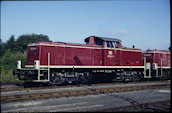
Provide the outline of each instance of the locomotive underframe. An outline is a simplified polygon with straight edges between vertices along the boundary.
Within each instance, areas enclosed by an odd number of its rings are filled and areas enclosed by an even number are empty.
[[[151,69],[151,74],[153,79],[171,79],[171,75],[170,77],[171,74],[170,67],[159,67],[156,69]]]
[[[33,69],[29,68],[29,69],[24,68],[17,71],[16,73],[18,76],[20,80],[24,80],[27,82],[49,82],[62,84],[63,83],[79,83],[98,82],[105,82],[109,81],[113,82],[120,81],[136,81],[141,79],[142,77],[143,79],[144,72],[144,68],[126,68],[121,67],[115,68],[106,68],[106,66],[101,68],[102,69],[95,67],[97,68],[64,68],[63,66],[60,68],[47,68]],[[23,75],[23,79],[22,77]]]
[[[161,67],[156,66],[152,68],[151,69],[150,63],[146,63],[146,59],[144,57],[144,66],[54,66],[49,64],[50,60],[48,56],[48,65],[40,65],[39,60],[35,60],[34,65],[26,68],[21,68],[21,61],[18,61],[18,65],[17,66],[18,70],[13,75],[17,74],[19,79],[21,80],[25,80],[25,82],[45,82],[61,84],[66,83],[76,83],[81,84],[79,83],[99,82],[113,82],[122,81],[126,82],[131,81],[137,81],[145,79],[157,78],[155,79],[163,78],[165,79],[170,77],[170,67],[165,67],[159,66]],[[161,75],[165,74],[165,77]]]

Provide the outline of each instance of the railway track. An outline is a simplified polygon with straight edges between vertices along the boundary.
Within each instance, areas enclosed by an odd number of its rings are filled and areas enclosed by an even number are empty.
[[[55,86],[50,86],[36,87],[30,87],[26,88],[22,86],[18,86],[6,87],[2,87],[1,85],[1,92],[18,91],[27,90],[29,89],[30,90],[35,90],[46,89],[61,88],[74,87],[78,87],[75,85],[69,85],[61,86],[53,85]],[[109,85],[107,84],[111,85],[115,84],[116,85],[125,84],[123,83],[117,82],[119,83],[105,83],[91,84],[95,86],[106,84],[104,85]],[[153,81],[138,81],[139,82],[130,82],[133,83],[148,83]],[[167,82],[167,80],[162,80],[164,81],[160,81],[163,82]],[[88,86],[85,84],[83,85],[81,86]],[[155,82],[161,82],[159,81],[154,81]]]
[[[87,95],[102,94],[118,92],[124,92],[129,91],[144,90],[160,88],[169,88],[170,86],[170,84],[157,84],[155,85],[144,85],[136,86],[138,85],[130,86],[126,86],[114,87],[96,88],[92,88],[77,90],[61,91],[48,92],[42,93],[25,94],[22,94],[18,95],[20,94],[5,96],[1,96],[1,104],[13,102],[23,101],[32,100],[46,99],[51,98],[59,98],[63,97],[78,96]]]
[[[16,91],[23,90],[25,89],[21,86],[19,87],[17,86],[15,86],[13,87],[1,87],[1,92]]]

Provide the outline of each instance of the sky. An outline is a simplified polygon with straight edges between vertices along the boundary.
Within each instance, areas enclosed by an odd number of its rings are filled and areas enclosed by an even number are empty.
[[[30,34],[34,33],[47,35],[51,41],[69,42],[74,43],[78,43],[85,44],[84,39],[92,35],[97,36],[103,37],[116,38],[122,40],[122,45],[125,47],[131,47],[135,44],[135,47],[143,50],[152,49],[164,50],[168,50],[170,43],[170,0],[107,0],[99,0],[91,1],[87,0],[83,1],[77,0],[78,1],[73,0],[69,1],[5,1],[1,2],[1,38],[4,43],[9,39],[11,35],[15,35],[15,39],[24,34]]]

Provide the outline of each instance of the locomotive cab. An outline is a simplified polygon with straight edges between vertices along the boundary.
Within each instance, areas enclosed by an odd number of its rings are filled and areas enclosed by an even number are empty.
[[[100,37],[94,36],[89,36],[91,37],[87,37],[85,40],[86,44],[93,45],[98,45],[103,47],[112,48],[122,48],[121,41],[121,40],[113,38]]]

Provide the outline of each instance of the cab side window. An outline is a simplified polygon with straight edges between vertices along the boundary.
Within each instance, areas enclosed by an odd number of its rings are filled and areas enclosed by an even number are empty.
[[[103,40],[96,40],[95,38],[95,41],[97,45],[101,45],[102,47],[103,44]]]
[[[113,43],[109,41],[106,42],[107,47],[112,48],[114,48]]]
[[[118,48],[118,45],[116,41],[115,43],[115,47]]]

